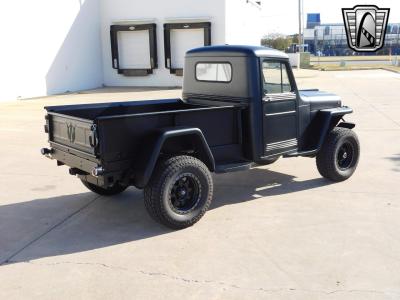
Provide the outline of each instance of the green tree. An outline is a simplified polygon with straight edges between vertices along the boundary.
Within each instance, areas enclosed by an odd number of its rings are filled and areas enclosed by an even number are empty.
[[[267,46],[272,48],[284,51],[288,49],[292,44],[297,44],[298,42],[298,35],[291,35],[287,36],[279,34],[272,34],[266,36],[262,39],[261,43],[263,46]]]

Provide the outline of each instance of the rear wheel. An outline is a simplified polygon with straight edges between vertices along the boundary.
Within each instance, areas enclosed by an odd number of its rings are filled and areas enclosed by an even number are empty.
[[[124,186],[117,183],[112,186],[107,188],[103,188],[88,182],[84,180],[81,180],[84,186],[86,187],[91,191],[97,194],[104,196],[111,196],[119,194],[126,190],[128,187],[129,186]]]
[[[316,161],[318,170],[322,176],[333,181],[338,182],[343,181],[351,177],[355,171],[359,160],[360,148],[357,136],[352,130],[346,128],[336,127],[330,132],[317,156]]]
[[[149,183],[144,190],[145,205],[147,210],[153,219],[162,224],[173,229],[181,229],[191,226],[200,220],[207,210],[212,201],[213,187],[212,177],[207,167],[199,160],[193,157],[187,156],[176,156],[159,162]]]

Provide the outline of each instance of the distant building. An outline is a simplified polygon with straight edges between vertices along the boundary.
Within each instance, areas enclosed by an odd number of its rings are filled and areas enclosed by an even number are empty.
[[[374,55],[378,54],[385,55],[391,54],[394,55],[400,55],[400,23],[392,23],[388,25],[385,37],[385,43],[383,48],[375,53],[358,53],[348,47],[346,33],[344,25],[339,23],[331,24],[320,24],[319,14],[307,14],[307,28],[304,29],[304,44],[307,44],[309,52],[315,55],[326,56],[366,55]]]
[[[307,15],[307,24],[306,28],[309,29],[313,29],[317,26],[321,24],[320,19],[320,14],[318,13],[310,13],[308,14]]]

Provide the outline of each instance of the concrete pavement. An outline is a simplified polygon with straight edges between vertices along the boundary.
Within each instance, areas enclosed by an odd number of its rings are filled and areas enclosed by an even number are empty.
[[[316,169],[314,160],[306,158],[282,159],[272,166],[255,168],[249,171],[215,176],[215,193],[213,205],[202,220],[193,227],[182,231],[172,231],[153,222],[145,211],[142,192],[133,188],[116,197],[106,198],[89,193],[78,180],[68,174],[68,169],[40,156],[39,149],[46,145],[46,136],[43,132],[44,116],[43,106],[52,104],[79,103],[179,97],[180,90],[152,90],[110,89],[31,100],[0,103],[0,242],[0,299],[169,299],[178,298],[208,299],[400,299],[400,104],[398,96],[400,74],[383,71],[322,72],[302,70],[296,73],[300,88],[317,88],[340,94],[345,104],[354,108],[355,113],[346,119],[357,123],[356,131],[361,141],[361,161],[356,174],[346,182],[333,184],[321,178]]]

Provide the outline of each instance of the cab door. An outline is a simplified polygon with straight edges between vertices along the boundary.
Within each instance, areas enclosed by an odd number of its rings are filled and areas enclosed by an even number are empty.
[[[264,150],[264,156],[273,156],[278,154],[282,154],[295,151],[298,147],[297,132],[297,96],[295,92],[295,85],[291,82],[288,71],[290,67],[287,61],[279,60],[264,59],[262,62],[263,88],[263,97],[262,101],[263,107],[263,128]]]

